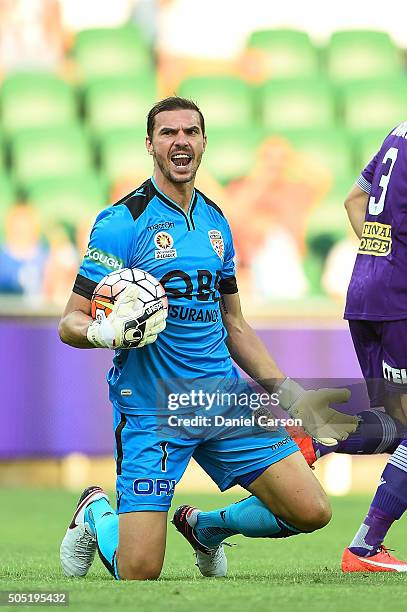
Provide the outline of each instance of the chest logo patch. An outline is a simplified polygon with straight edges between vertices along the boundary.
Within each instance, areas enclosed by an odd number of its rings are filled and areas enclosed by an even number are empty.
[[[223,262],[224,256],[224,243],[222,235],[220,231],[212,229],[208,231],[209,239],[214,250],[218,256]]]
[[[168,233],[163,231],[158,233],[154,236],[154,242],[157,249],[155,252],[155,259],[168,259],[177,257],[177,252],[175,248],[173,248],[174,242],[174,238]]]

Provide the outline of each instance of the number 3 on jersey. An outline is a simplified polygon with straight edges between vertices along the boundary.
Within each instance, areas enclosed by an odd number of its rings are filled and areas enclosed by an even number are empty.
[[[369,215],[378,215],[382,212],[384,208],[386,195],[392,171],[397,158],[398,153],[398,149],[392,146],[386,153],[382,161],[382,164],[386,164],[387,160],[391,160],[391,163],[387,173],[380,176],[379,186],[382,187],[382,192],[378,201],[376,202],[375,198],[372,195],[369,200]]]

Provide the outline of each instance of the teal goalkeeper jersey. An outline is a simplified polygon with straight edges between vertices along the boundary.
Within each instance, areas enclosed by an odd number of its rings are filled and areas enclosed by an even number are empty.
[[[153,179],[149,179],[133,192],[99,214],[93,227],[88,248],[74,286],[73,292],[90,299],[97,284],[106,274],[125,267],[142,269],[157,278],[165,288],[169,303],[166,329],[159,335],[156,342],[139,349],[117,350],[107,377],[110,388],[110,399],[120,409],[128,413],[154,414],[157,409],[164,409],[161,392],[186,390],[191,382],[212,380],[211,391],[223,384],[227,389],[239,376],[225,344],[226,334],[220,311],[220,295],[236,293],[234,250],[230,228],[220,208],[199,191],[195,190],[187,213],[159,190]]]

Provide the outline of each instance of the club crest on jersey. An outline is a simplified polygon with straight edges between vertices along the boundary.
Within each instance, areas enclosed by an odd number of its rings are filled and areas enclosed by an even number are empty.
[[[166,232],[162,231],[157,233],[154,237],[154,242],[157,249],[155,252],[155,259],[166,259],[173,258],[177,257],[177,251],[173,248],[174,240],[172,236]]]
[[[224,243],[222,235],[220,231],[212,229],[214,230],[208,230],[208,235],[212,246],[215,252],[219,257],[223,262],[224,254]]]

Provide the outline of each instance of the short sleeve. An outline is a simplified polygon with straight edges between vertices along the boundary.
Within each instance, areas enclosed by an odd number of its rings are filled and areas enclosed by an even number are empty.
[[[221,272],[221,279],[219,285],[220,294],[232,294],[238,292],[236,276],[235,251],[231,231],[229,226],[226,221],[225,242],[225,248],[223,264]]]
[[[365,168],[360,175],[356,182],[357,185],[364,191],[369,194],[370,192],[374,174],[376,168],[379,155],[379,151]]]
[[[127,207],[123,205],[106,208],[98,216],[92,229],[88,246],[73,288],[73,292],[90,299],[94,289],[103,277],[112,272],[128,266],[132,249],[134,223]]]

